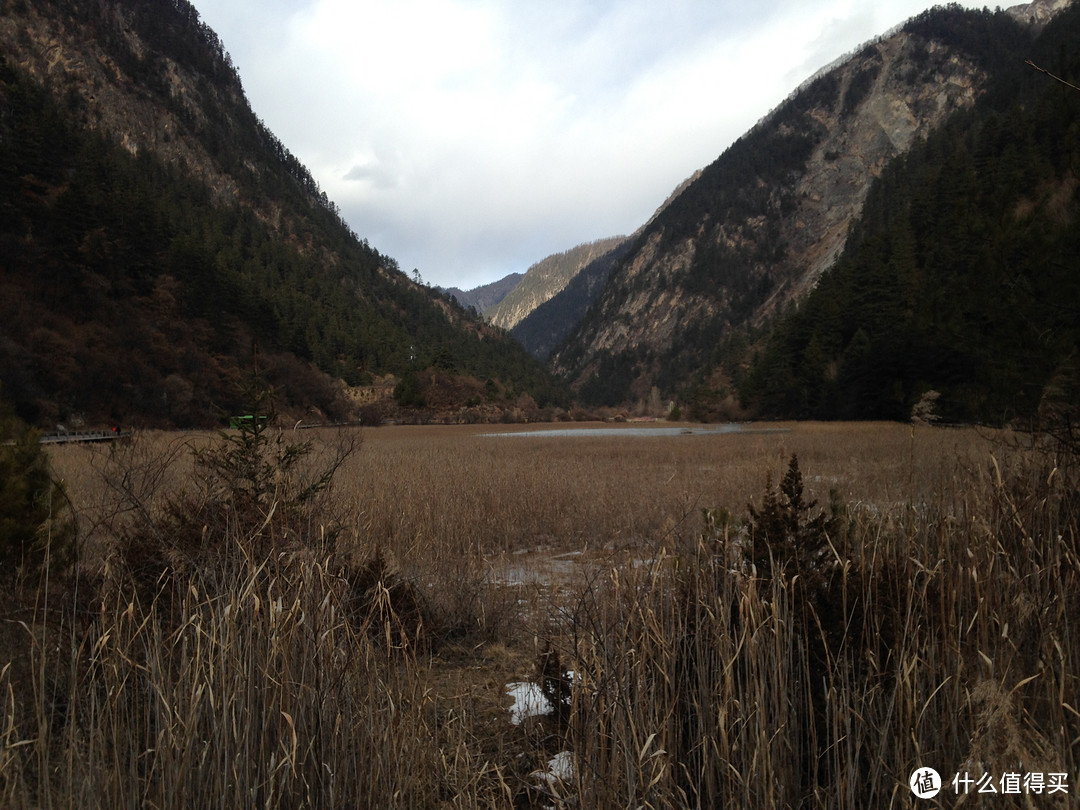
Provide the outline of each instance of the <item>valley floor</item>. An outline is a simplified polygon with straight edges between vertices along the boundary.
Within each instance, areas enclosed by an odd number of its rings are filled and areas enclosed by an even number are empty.
[[[933,766],[943,775],[1066,774],[1067,791],[1037,796],[1040,807],[1075,801],[1080,729],[1080,548],[1076,458],[1024,435],[883,423],[786,423],[707,431],[587,433],[551,436],[552,425],[521,436],[522,426],[399,427],[275,434],[274,442],[304,442],[303,464],[282,469],[273,441],[259,451],[278,464],[261,518],[249,523],[232,500],[219,529],[204,505],[221,496],[190,449],[220,447],[212,434],[139,434],[127,445],[50,447],[55,471],[65,480],[86,546],[81,598],[51,597],[75,611],[9,599],[0,661],[0,763],[0,805],[177,806],[198,805],[488,807],[904,807],[915,767]],[[302,502],[293,483],[336,464],[331,488]],[[191,524],[175,514],[180,503],[197,515],[197,537],[182,563],[174,555]],[[132,562],[156,562],[166,573],[143,579]],[[997,796],[993,807],[1023,806],[1031,795]],[[208,537],[220,530],[224,541],[207,553]]]

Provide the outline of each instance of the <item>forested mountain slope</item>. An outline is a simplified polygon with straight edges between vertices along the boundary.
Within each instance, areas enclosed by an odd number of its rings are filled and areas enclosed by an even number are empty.
[[[743,397],[765,415],[820,418],[907,418],[920,399],[944,419],[989,422],[1076,422],[1080,397],[1080,104],[1080,6],[1061,13],[1027,51],[1002,70],[973,109],[959,114],[887,168],[872,190],[843,255],[796,313],[781,320],[742,385]]]
[[[546,361],[553,351],[581,321],[603,291],[611,274],[620,261],[632,250],[639,236],[682,192],[696,181],[701,172],[696,172],[675,189],[647,222],[629,237],[619,237],[594,242],[549,258],[567,264],[566,259],[579,259],[571,264],[573,271],[558,290],[540,300],[512,326],[511,333],[535,356]],[[543,273],[548,260],[544,260],[532,268]],[[580,261],[583,252],[586,261]]]
[[[468,290],[462,290],[456,287],[443,289],[445,294],[457,300],[459,304],[467,309],[474,309],[480,313],[494,307],[512,291],[524,277],[524,273],[511,273],[496,281]]]
[[[511,328],[511,332],[535,357],[546,360],[583,318],[604,289],[613,269],[630,250],[635,240],[631,237],[617,242],[606,252],[594,258],[578,270],[569,280],[564,287],[548,299],[540,303]]]
[[[238,390],[256,362],[292,411],[341,418],[349,410],[335,379],[362,385],[374,375],[402,374],[436,364],[444,371],[497,380],[509,390],[528,391],[542,403],[557,393],[549,375],[512,341],[433,291],[410,281],[393,261],[353,233],[308,172],[251,110],[223,45],[186,0],[5,0],[0,18],[0,345],[0,392],[26,420],[44,425],[70,420],[135,422],[166,425],[204,425],[239,407]]]
[[[994,75],[1024,59],[1038,28],[1004,12],[970,12],[955,6],[929,11],[812,79],[757,126],[729,148],[639,234],[630,252],[616,265],[598,299],[553,357],[554,365],[589,402],[612,404],[643,398],[657,384],[665,399],[701,385],[717,387],[719,355],[734,336],[748,333],[805,295],[842,251],[852,220],[859,215],[872,183],[886,165],[959,110],[971,108]]]
[[[512,329],[528,316],[539,306],[552,298],[564,289],[574,277],[592,262],[618,247],[627,237],[620,236],[589,242],[547,257],[529,267],[522,279],[498,304],[484,312],[492,323],[505,329]]]

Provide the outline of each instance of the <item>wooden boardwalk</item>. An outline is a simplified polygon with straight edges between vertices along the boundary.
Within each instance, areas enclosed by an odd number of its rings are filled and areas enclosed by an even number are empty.
[[[97,431],[74,431],[42,435],[39,440],[41,444],[81,443],[114,441],[130,437],[132,433],[118,430],[101,430]]]

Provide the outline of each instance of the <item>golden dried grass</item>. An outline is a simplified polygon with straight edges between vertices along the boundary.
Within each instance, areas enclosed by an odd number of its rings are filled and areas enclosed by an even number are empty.
[[[393,601],[369,600],[360,616],[344,602],[341,565],[316,554],[238,561],[181,591],[178,606],[138,605],[103,586],[98,611],[81,626],[26,622],[25,650],[0,663],[0,803],[7,807],[183,805],[498,807],[518,803],[600,807],[826,807],[907,806],[906,777],[918,763],[956,769],[1067,771],[1074,798],[1080,728],[1080,587],[1075,460],[1047,457],[1002,434],[897,424],[794,424],[768,426],[783,431],[665,438],[490,438],[490,428],[386,428],[364,431],[362,450],[339,470],[326,514],[347,527],[341,540],[362,556],[376,548],[419,593],[445,637],[426,644],[396,644]],[[89,563],[104,568],[112,533],[137,508],[152,510],[191,478],[186,445],[209,437],[158,434],[125,448],[62,447],[50,450],[93,547]],[[795,453],[805,476],[807,496],[827,505],[832,490],[847,507],[825,589],[811,600],[792,581],[763,579],[737,566],[746,503],[758,503]],[[566,725],[545,721],[513,729],[500,714],[505,680],[539,650],[556,651],[575,670]],[[538,784],[532,774],[560,746],[573,753],[574,777]],[[336,433],[313,432],[312,464],[334,453]],[[509,562],[538,573],[531,587],[499,581]],[[702,508],[726,507],[736,520],[704,522]],[[37,672],[27,694],[14,672]],[[993,807],[1026,806],[999,795]],[[61,649],[63,666],[43,653]]]

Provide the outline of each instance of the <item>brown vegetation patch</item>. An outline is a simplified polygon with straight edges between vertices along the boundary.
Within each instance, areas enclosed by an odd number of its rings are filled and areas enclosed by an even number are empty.
[[[915,764],[933,764],[941,772],[1028,769],[1076,774],[1080,656],[1075,616],[1080,585],[1075,458],[1026,439],[971,430],[885,424],[789,424],[786,432],[613,438],[491,437],[491,427],[399,427],[365,431],[363,449],[340,464],[324,504],[303,524],[273,524],[306,538],[264,557],[233,555],[221,565],[196,569],[169,598],[132,601],[116,579],[95,586],[97,608],[82,626],[40,624],[48,638],[6,633],[12,664],[0,660],[0,691],[13,696],[17,675],[31,673],[30,708],[0,702],[0,803],[15,807],[70,803],[92,795],[114,804],[130,803],[131,790],[163,807],[249,801],[269,806],[844,807],[886,806],[904,794]],[[49,452],[69,483],[77,514],[112,515],[92,523],[99,566],[125,513],[105,507],[124,487],[102,490],[102,449],[58,447]],[[173,436],[139,437],[165,453],[168,471],[155,478],[152,447],[123,456],[130,491],[182,486],[193,467]],[[509,722],[507,682],[538,682],[560,710],[515,726]],[[336,454],[337,434],[311,430],[310,462],[317,469]],[[574,765],[570,776],[538,776],[557,755]],[[1047,807],[1066,806],[1061,795],[1039,799]],[[62,662],[41,657],[45,649],[64,653]]]

